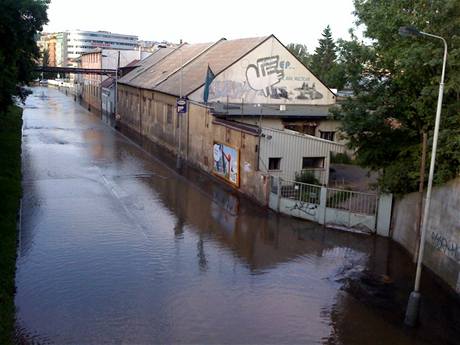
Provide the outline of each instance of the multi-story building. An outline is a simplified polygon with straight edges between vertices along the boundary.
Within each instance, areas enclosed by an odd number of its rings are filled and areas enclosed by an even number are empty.
[[[134,50],[138,48],[138,37],[133,35],[116,34],[105,31],[88,31],[75,30],[53,33],[43,33],[37,42],[41,52],[48,50],[50,66],[77,66],[76,59],[85,53],[93,51],[96,48],[106,48],[120,50]]]
[[[73,31],[67,31],[67,56],[69,60],[75,59],[85,53],[91,52],[96,48],[105,48],[120,50],[133,50],[137,49],[138,44],[138,36],[131,35],[117,34],[105,31],[86,31],[77,30]]]
[[[67,56],[67,33],[65,32],[59,32],[55,34],[56,43],[55,48],[56,66],[62,67],[66,67],[68,65]]]
[[[43,52],[46,50],[48,53],[48,66],[56,66],[56,47],[57,43],[56,34],[52,33],[43,33],[37,42],[37,44],[40,50],[41,56],[43,56]]]

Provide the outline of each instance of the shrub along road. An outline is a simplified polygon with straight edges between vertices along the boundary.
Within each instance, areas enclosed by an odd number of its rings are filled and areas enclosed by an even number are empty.
[[[21,144],[22,108],[11,106],[6,113],[0,115],[0,220],[0,344],[10,344],[14,327],[14,297],[15,285],[14,281],[16,254],[17,232],[17,220],[21,194]]]

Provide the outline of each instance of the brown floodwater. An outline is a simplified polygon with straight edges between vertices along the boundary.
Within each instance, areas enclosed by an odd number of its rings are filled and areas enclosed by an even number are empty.
[[[40,344],[143,344],[166,343],[209,344],[458,344],[460,340],[460,304],[458,299],[428,271],[424,271],[422,283],[423,302],[420,324],[415,330],[403,327],[404,308],[413,282],[414,265],[404,250],[387,239],[325,229],[319,225],[275,214],[250,202],[208,176],[191,169],[184,169],[180,175],[173,168],[174,160],[156,147],[139,139],[132,141],[55,89],[35,88],[25,104],[23,138],[23,196],[16,279],[17,337],[19,343]]]

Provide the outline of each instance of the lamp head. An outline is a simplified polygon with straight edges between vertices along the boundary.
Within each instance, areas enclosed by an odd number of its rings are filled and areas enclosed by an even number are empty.
[[[399,28],[399,34],[404,37],[415,37],[420,36],[422,35],[418,29],[412,26],[403,26]]]

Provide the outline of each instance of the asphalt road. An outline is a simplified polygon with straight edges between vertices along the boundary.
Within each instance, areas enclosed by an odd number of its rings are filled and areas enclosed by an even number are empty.
[[[407,330],[402,324],[405,304],[412,284],[413,265],[403,250],[386,239],[322,229],[319,225],[281,216],[253,205],[202,174],[192,171],[180,176],[157,156],[148,153],[61,93],[54,89],[36,88],[25,105],[23,137],[23,201],[16,281],[17,332],[18,342],[34,344],[106,344],[203,343],[262,344],[459,344],[459,301],[450,296],[426,272],[422,286],[424,297],[420,328]]]

